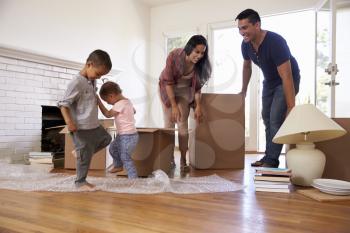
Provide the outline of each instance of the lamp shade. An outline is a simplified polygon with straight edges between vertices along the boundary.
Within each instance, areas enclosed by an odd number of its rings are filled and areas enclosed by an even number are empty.
[[[293,108],[289,114],[273,139],[273,143],[286,144],[295,144],[303,142],[315,142],[327,140],[339,137],[345,135],[346,131],[334,121],[328,117],[319,110],[312,104],[306,104],[302,105],[298,105]]]

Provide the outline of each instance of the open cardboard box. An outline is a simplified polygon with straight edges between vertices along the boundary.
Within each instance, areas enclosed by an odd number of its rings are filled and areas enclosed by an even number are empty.
[[[65,127],[59,132],[65,134],[65,151],[64,168],[69,169],[76,169],[76,159],[72,154],[73,149],[74,151],[74,146],[72,138],[69,134],[67,127]],[[90,165],[90,169],[102,170],[107,168],[111,163],[107,158],[110,157],[108,150],[108,146],[93,155],[92,160]],[[115,124],[113,119],[102,119],[104,120],[100,120],[100,124],[105,128],[111,127]]]
[[[148,176],[154,171],[158,169],[162,170],[168,174],[170,172],[171,168],[170,162],[172,157],[175,139],[174,129],[158,128],[137,128],[139,135],[139,141],[132,155],[132,158],[134,162],[139,176]]]
[[[202,124],[197,125],[192,110],[191,113],[189,127],[189,154],[191,166],[200,169],[221,169],[244,168],[245,142],[245,130],[244,107],[244,98],[238,94],[202,94],[201,104],[204,117]]]
[[[138,175],[142,177],[149,176],[154,171],[160,169],[167,173],[169,173],[171,169],[170,163],[172,157],[175,140],[174,133],[175,129],[169,128],[137,128],[139,136],[139,140],[137,145],[132,155],[132,158],[136,167]],[[109,128],[110,131],[116,131],[112,128]],[[108,158],[112,160],[110,156]]]

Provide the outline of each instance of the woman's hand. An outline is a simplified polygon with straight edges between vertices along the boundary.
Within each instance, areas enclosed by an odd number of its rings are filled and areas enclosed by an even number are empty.
[[[172,122],[176,122],[175,123],[179,121],[180,121],[181,117],[181,113],[177,105],[175,105],[170,108],[172,108],[171,111],[171,118]]]
[[[203,112],[202,114],[201,106],[197,104],[194,112],[194,116],[198,125],[199,124],[203,121]]]

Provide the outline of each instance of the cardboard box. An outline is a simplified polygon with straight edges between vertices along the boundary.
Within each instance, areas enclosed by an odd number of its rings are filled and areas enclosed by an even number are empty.
[[[154,170],[160,169],[167,173],[169,173],[171,169],[170,164],[173,152],[174,145],[175,141],[174,129],[156,128],[137,128],[139,135],[139,141],[132,155],[132,158],[134,162],[139,176],[147,176],[151,174]]]
[[[348,132],[344,136],[334,139],[315,143],[317,148],[324,152],[326,156],[326,160],[325,169],[322,177],[324,178],[345,180],[350,182],[350,170],[349,166],[350,162],[350,153],[349,155],[350,147],[350,118],[334,118],[332,119]]]
[[[202,110],[204,115],[203,122],[197,126],[192,110],[191,113],[189,128],[189,151],[190,165],[198,169],[221,169],[244,168],[245,142],[244,100],[242,96],[237,94],[202,94]]]
[[[74,151],[74,146],[72,138],[69,134],[69,133],[66,127],[64,129],[59,132],[65,134],[65,151],[64,168],[69,169],[76,169],[76,159],[72,154],[73,149]],[[105,169],[111,164],[111,161],[106,158],[110,157],[108,150],[108,146],[93,155],[92,160],[90,165],[90,169],[104,170]],[[105,128],[111,127],[115,124],[113,119],[103,119],[105,120],[100,120],[100,124]]]

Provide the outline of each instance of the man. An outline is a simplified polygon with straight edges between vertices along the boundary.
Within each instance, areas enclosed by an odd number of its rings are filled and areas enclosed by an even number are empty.
[[[251,9],[246,9],[237,16],[239,32],[243,37],[241,48],[244,60],[243,67],[243,78],[241,94],[246,95],[248,85],[251,77],[252,69],[252,61],[261,68],[264,76],[262,98],[262,117],[264,122],[265,128],[266,146],[265,155],[262,159],[251,164],[252,166],[271,167],[279,167],[279,156],[282,149],[283,145],[273,143],[272,140],[282,124],[286,116],[295,105],[295,96],[299,89],[300,76],[299,69],[297,62],[291,54],[288,46],[284,38],[273,32],[261,29],[261,22],[259,14],[255,11]]]

